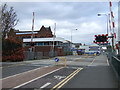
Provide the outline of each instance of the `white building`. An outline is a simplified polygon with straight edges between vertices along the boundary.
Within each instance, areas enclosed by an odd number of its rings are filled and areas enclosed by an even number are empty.
[[[99,52],[100,54],[100,46],[96,44],[92,44],[94,45],[90,45],[80,46],[80,48],[78,49],[83,50],[84,53],[95,53]]]

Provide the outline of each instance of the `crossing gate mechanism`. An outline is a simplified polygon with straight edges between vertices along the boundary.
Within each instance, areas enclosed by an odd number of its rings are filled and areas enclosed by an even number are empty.
[[[67,62],[66,57],[58,57],[54,59],[55,61],[55,65],[64,65],[62,66],[66,67],[66,60]]]

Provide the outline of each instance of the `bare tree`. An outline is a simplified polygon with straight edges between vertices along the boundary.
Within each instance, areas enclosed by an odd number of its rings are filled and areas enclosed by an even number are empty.
[[[17,24],[19,20],[18,21],[17,16],[16,12],[15,12],[13,7],[10,7],[9,10],[7,4],[5,4],[1,6],[2,10],[1,8],[0,21],[0,28],[2,33],[2,37],[5,38],[6,34],[10,31],[10,29],[15,27]]]

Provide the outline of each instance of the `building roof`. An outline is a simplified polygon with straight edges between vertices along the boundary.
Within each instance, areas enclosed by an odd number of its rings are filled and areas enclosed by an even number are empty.
[[[53,38],[33,38],[33,42],[44,42],[53,41]],[[54,40],[54,41],[58,41],[63,42],[65,41],[65,39],[60,37],[56,37]],[[25,38],[24,37],[23,42],[31,42],[31,38]]]
[[[16,35],[21,35],[28,34],[32,34],[32,32],[22,32],[20,33],[16,33]],[[33,32],[33,34],[37,34],[39,32]]]

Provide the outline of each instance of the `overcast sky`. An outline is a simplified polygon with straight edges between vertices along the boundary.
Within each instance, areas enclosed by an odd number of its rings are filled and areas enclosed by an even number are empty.
[[[105,15],[103,15],[99,17],[96,15],[99,13],[109,13],[109,2],[11,2],[7,3],[9,6],[13,6],[17,14],[19,19],[19,23],[18,24],[15,28],[21,30],[31,30],[32,28],[32,12],[35,12],[35,27],[34,25],[35,30],[40,30],[41,26],[43,25],[46,27],[51,26],[52,32],[54,28],[54,23],[56,23],[56,36],[65,38],[66,40],[70,40],[71,34],[71,29],[72,31],[73,42],[78,43],[83,43],[90,44],[92,43],[94,39],[94,35],[99,34],[104,34],[107,32],[106,21],[107,23],[106,19],[107,19]],[[117,25],[118,13],[118,4],[117,2],[113,2],[112,10],[113,10],[115,18],[115,24]],[[116,31],[117,29],[117,27],[116,26]],[[77,29],[79,30],[74,30]]]

